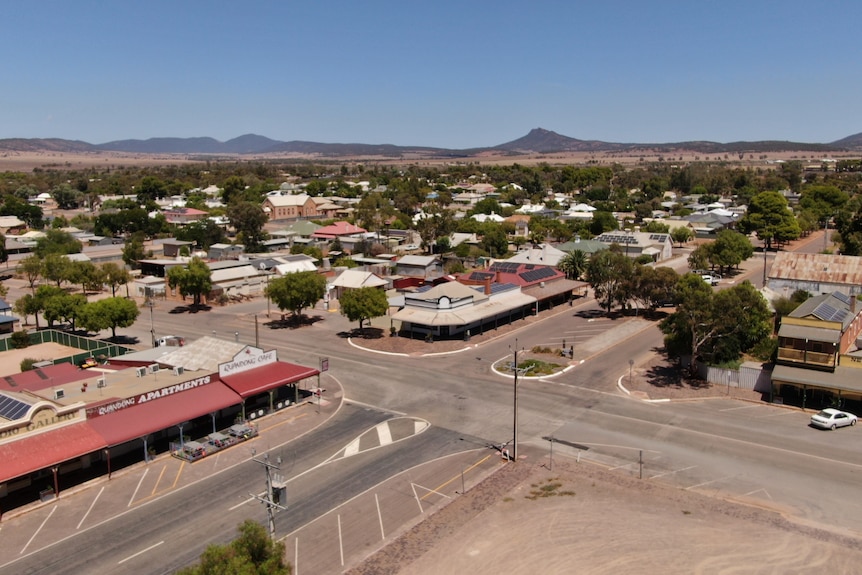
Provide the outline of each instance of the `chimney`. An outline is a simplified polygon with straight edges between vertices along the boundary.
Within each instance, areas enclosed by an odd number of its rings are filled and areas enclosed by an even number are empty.
[[[495,278],[495,282],[498,283],[502,283],[501,272],[502,271],[498,270],[496,272]]]
[[[485,295],[490,295],[491,293],[491,279],[492,278],[488,277],[485,280],[484,287],[484,291]]]

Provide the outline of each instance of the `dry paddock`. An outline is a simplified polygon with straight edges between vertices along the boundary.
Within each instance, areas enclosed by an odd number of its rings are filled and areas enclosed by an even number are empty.
[[[594,464],[569,461],[555,463],[553,471],[541,464],[524,462],[507,466],[378,552],[361,565],[348,572],[352,575],[467,573],[471,575],[528,574],[550,575],[580,573],[617,575],[621,573],[702,574],[806,574],[827,568],[834,573],[856,573],[862,558],[862,543],[857,534],[833,532],[793,523],[779,513],[735,503],[601,469]]]

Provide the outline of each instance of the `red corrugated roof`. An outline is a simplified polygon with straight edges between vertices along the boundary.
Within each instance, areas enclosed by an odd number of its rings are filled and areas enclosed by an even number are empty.
[[[0,483],[46,468],[65,462],[106,447],[106,441],[86,421],[60,427],[53,430],[27,436],[0,446]]]
[[[242,399],[221,381],[215,381],[206,385],[122,409],[108,415],[92,418],[88,422],[104,439],[109,446],[118,445],[150,434],[233,405],[238,405]]]
[[[223,377],[223,382],[244,398],[248,397],[288,384],[293,383],[308,377],[316,376],[320,370],[299,365],[279,361],[274,363],[242,372],[235,375]]]
[[[1,377],[0,378],[0,390],[19,391],[23,390],[36,391],[58,385],[60,385],[93,377],[95,373],[80,369],[71,363],[62,363]]]

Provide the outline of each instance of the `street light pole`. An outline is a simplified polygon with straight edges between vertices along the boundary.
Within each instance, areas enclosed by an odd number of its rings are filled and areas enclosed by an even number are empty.
[[[513,403],[513,460],[517,462],[518,458],[518,405],[517,401],[518,395],[518,376],[519,372],[518,361],[518,341],[516,337],[515,341],[514,352],[514,362],[513,366],[514,376]]]
[[[146,305],[150,308],[151,324],[151,331],[152,347],[156,347],[156,343],[154,331],[154,324],[153,313],[154,303],[152,299],[148,299]]]

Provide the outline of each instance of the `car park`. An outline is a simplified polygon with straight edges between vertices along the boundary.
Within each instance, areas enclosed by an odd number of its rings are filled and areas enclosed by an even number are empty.
[[[856,425],[858,419],[856,415],[846,412],[831,408],[826,408],[811,417],[811,425],[817,427],[824,429],[829,429],[833,430],[839,427],[850,426]]]

